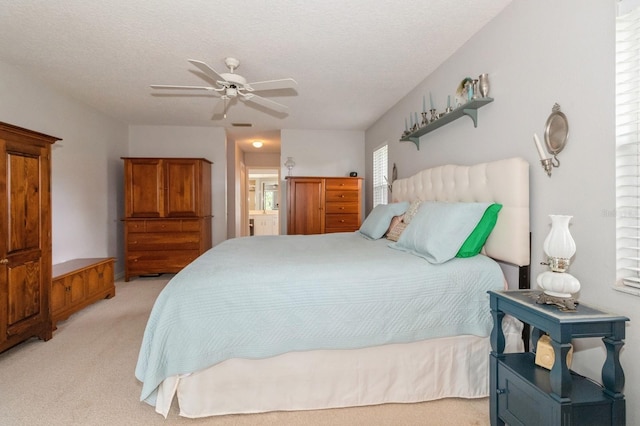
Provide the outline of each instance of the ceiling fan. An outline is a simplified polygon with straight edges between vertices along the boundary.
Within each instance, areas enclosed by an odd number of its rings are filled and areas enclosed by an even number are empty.
[[[292,89],[297,87],[297,82],[291,78],[263,81],[248,83],[245,78],[238,74],[234,74],[234,70],[241,64],[239,60],[228,56],[224,61],[226,65],[229,69],[229,73],[219,73],[205,63],[201,61],[190,59],[188,61],[195,66],[207,77],[215,81],[215,86],[192,86],[170,85],[150,85],[152,89],[205,90],[219,94],[221,99],[225,101],[224,116],[226,119],[227,102],[236,98],[257,104],[275,111],[284,113],[288,110],[287,106],[261,96],[256,95],[254,92],[259,91],[283,89]]]

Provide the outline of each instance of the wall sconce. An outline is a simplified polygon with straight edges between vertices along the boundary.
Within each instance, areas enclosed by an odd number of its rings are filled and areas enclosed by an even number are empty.
[[[555,103],[549,116],[546,122],[544,136],[546,148],[549,153],[553,155],[553,158],[548,157],[543,148],[537,135],[534,132],[534,141],[543,167],[548,176],[551,177],[553,167],[559,167],[560,163],[556,156],[561,152],[565,146],[568,138],[568,130],[569,132],[568,120],[565,114],[561,112],[559,104]]]
[[[295,167],[296,164],[292,157],[287,157],[287,159],[285,163],[284,164],[285,168],[286,166],[288,170],[288,176],[291,176],[291,171],[293,167]]]
[[[550,270],[539,274],[536,280],[537,284],[544,291],[540,296],[538,303],[554,304],[562,307],[566,310],[575,310],[578,302],[572,297],[572,293],[577,293],[580,289],[580,284],[578,280],[566,271],[569,266],[571,257],[576,253],[575,243],[569,231],[569,222],[573,216],[561,215],[549,215],[552,222],[552,227],[543,244],[544,251],[547,256],[547,262],[541,263],[549,266]]]

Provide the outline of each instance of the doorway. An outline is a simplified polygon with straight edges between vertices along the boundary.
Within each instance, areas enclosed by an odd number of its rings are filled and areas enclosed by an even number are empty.
[[[247,235],[251,236],[264,235],[279,235],[279,211],[281,203],[280,199],[281,195],[279,170],[274,168],[247,167],[247,199],[248,223],[249,229]]]

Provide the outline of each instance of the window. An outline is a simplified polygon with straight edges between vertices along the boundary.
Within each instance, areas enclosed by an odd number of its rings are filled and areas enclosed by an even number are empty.
[[[373,208],[379,204],[387,204],[388,200],[387,171],[388,173],[388,146],[384,145],[373,152]]]
[[[635,8],[629,12],[620,13],[616,21],[616,190],[616,251],[617,281],[615,289],[640,296],[640,91],[640,8]]]

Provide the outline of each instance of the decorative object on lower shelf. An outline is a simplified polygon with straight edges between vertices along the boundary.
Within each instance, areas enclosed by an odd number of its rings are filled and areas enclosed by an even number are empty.
[[[535,360],[535,364],[544,368],[551,370],[554,364],[555,360],[555,353],[553,348],[551,344],[551,340],[548,335],[544,335],[537,341]],[[572,345],[566,357],[566,361],[567,369],[571,367],[573,351],[573,347]]]

